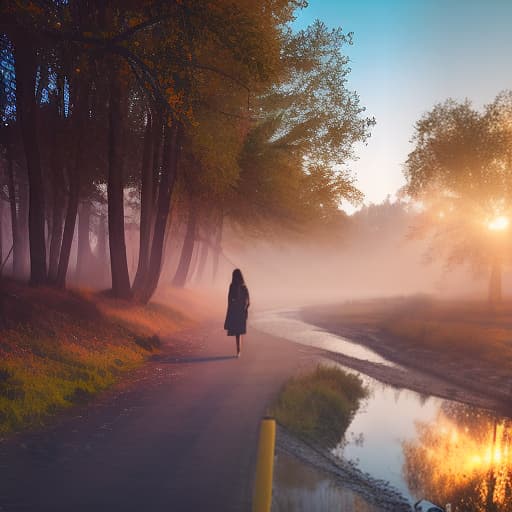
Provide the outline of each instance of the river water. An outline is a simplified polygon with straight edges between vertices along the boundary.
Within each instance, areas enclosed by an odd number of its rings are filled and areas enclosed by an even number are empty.
[[[355,462],[360,469],[375,478],[387,481],[413,503],[423,497],[442,505],[451,503],[453,512],[490,511],[501,512],[512,511],[512,458],[510,452],[510,443],[512,439],[512,420],[480,409],[403,389],[397,389],[350,369],[345,370],[359,375],[369,390],[369,397],[356,414],[344,437],[333,450],[336,455]],[[279,456],[276,467],[275,492],[283,505],[274,506],[275,511],[330,510],[352,510],[371,511],[375,510],[348,490],[339,488],[325,476],[318,475],[286,457]],[[253,326],[261,331],[300,343],[387,365],[394,365],[372,351],[345,338],[332,334],[301,320],[296,310],[282,310],[258,314],[252,321]],[[295,483],[289,474],[296,474]],[[339,503],[335,508],[331,507],[333,502]]]

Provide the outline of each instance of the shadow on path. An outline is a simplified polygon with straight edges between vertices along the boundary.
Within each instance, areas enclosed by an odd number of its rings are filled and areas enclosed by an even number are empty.
[[[196,512],[201,511],[244,512],[251,510],[252,486],[256,464],[260,420],[274,396],[289,376],[314,363],[311,353],[302,352],[305,347],[253,331],[239,362],[233,357],[235,344],[227,342],[224,332],[202,327],[164,347],[165,352],[152,355],[151,364],[136,370],[131,378],[82,409],[73,409],[62,423],[31,435],[24,435],[7,442],[0,442],[0,509],[6,512],[85,512],[98,511],[121,512]]]
[[[205,363],[210,362],[230,360],[236,359],[238,358],[234,355],[224,356],[197,357],[166,357],[154,356],[153,360],[159,363],[175,364],[194,363]]]

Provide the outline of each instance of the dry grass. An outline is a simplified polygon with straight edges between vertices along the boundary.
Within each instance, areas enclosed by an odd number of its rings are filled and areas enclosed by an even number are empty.
[[[375,329],[384,333],[398,345],[402,344],[406,348],[415,348],[437,353],[440,359],[465,359],[492,366],[499,370],[509,369],[512,362],[512,302],[507,302],[491,308],[487,303],[472,301],[459,301],[437,300],[426,297],[416,297],[404,299],[389,299],[332,305],[320,308],[312,308],[305,312],[314,321],[335,331],[344,327]]]
[[[159,304],[152,304],[146,307],[134,305],[85,292],[62,292],[51,289],[31,289],[12,282],[3,281],[0,296],[0,434],[41,424],[50,414],[84,400],[113,384],[123,373],[142,363],[147,355],[159,345],[157,335],[163,332],[171,332],[190,323],[182,314]]]
[[[227,299],[227,287],[225,293],[220,293],[213,290],[207,291],[200,289],[160,287],[155,295],[154,300],[159,303],[166,304],[174,310],[181,313],[190,318],[200,318],[203,320],[217,320],[225,315]]]

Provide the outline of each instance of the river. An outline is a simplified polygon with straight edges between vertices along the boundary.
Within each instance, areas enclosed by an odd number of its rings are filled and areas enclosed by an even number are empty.
[[[484,410],[405,389],[397,389],[351,369],[343,369],[359,375],[369,390],[369,397],[356,414],[344,437],[333,450],[333,454],[355,463],[359,469],[375,478],[387,481],[412,503],[424,498],[443,506],[450,502],[453,512],[488,511],[503,512],[512,510],[512,463],[509,452],[512,435],[512,423],[509,418],[498,416]],[[318,474],[291,458],[278,455],[274,491],[278,499],[273,508],[274,512],[312,510],[356,510],[372,512],[376,509],[347,489],[341,488],[324,475]],[[259,313],[251,323],[258,330],[302,344],[389,366],[394,364],[367,348],[302,321],[297,310],[282,310]],[[327,359],[326,364],[335,364]]]

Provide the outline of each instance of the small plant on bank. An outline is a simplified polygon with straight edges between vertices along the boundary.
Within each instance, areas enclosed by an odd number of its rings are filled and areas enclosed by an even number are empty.
[[[285,385],[270,412],[275,417],[277,422],[299,437],[315,442],[327,448],[334,447],[342,438],[361,402],[369,393],[358,376],[347,373],[338,368],[319,365],[314,372],[290,379]]]

